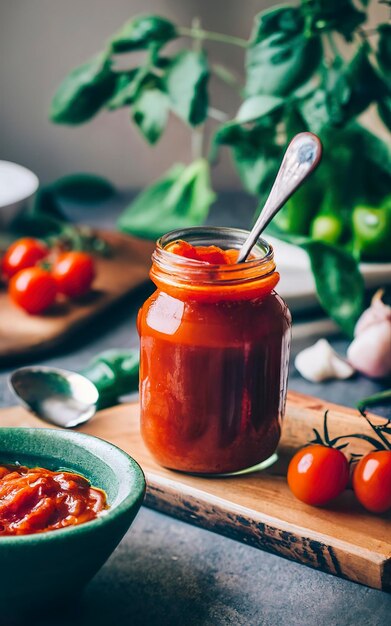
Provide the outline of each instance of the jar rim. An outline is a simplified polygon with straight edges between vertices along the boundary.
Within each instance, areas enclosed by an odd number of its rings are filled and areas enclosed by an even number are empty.
[[[159,274],[163,274],[167,281],[171,276],[170,282],[185,282],[196,281],[203,284],[215,284],[219,282],[225,284],[252,281],[256,279],[263,278],[273,273],[276,269],[273,248],[266,240],[259,238],[253,250],[255,256],[243,263],[228,265],[217,265],[183,257],[168,251],[165,247],[178,239],[182,239],[194,245],[216,245],[226,249],[230,248],[239,249],[249,234],[248,230],[227,227],[203,226],[178,229],[171,231],[157,240],[155,250],[152,256],[153,263]],[[152,276],[156,273],[152,268]]]

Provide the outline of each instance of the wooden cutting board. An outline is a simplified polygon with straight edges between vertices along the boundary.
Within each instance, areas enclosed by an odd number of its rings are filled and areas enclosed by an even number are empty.
[[[322,508],[310,507],[296,500],[289,491],[285,479],[286,465],[293,452],[312,438],[312,428],[322,429],[324,409],[329,408],[329,429],[331,437],[357,432],[370,432],[365,422],[354,410],[324,402],[318,399],[290,392],[288,398],[284,429],[279,451],[280,461],[266,471],[228,478],[206,478],[186,475],[168,470],[157,465],[142,442],[139,432],[139,410],[137,404],[126,404],[99,412],[91,422],[81,427],[80,431],[101,437],[119,446],[133,456],[141,465],[146,475],[147,483],[146,505],[188,522],[254,546],[344,578],[376,588],[391,591],[391,515],[376,516],[365,511],[355,500],[351,491],[347,490],[334,503]],[[0,426],[47,426],[20,407],[0,410]],[[368,444],[352,439],[349,452],[366,451]],[[381,418],[372,417],[373,423],[382,423]]]
[[[0,288],[0,363],[9,362],[11,358],[24,355],[31,356],[61,344],[71,335],[90,322],[92,318],[102,314],[109,308],[147,280],[151,261],[151,255],[155,246],[153,242],[141,240],[115,232],[101,232],[100,235],[111,245],[112,253],[109,257],[96,257],[97,276],[90,294],[77,302],[66,301],[59,303],[44,315],[36,316],[29,315],[12,304],[5,290]]]

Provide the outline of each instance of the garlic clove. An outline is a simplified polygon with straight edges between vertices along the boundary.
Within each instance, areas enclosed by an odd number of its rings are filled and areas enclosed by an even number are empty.
[[[326,339],[320,339],[313,345],[303,350],[297,355],[294,363],[296,368],[303,377],[312,382],[321,382],[325,380],[336,378],[337,379],[346,379],[351,377],[355,371],[350,363],[340,357],[333,349]]]
[[[391,374],[391,321],[387,319],[367,327],[357,335],[349,347],[347,353],[348,359],[352,366],[365,375],[374,378],[382,378]]]
[[[366,331],[370,327],[383,321],[388,320],[391,324],[391,307],[385,304],[382,300],[384,293],[384,289],[379,289],[372,298],[370,307],[364,311],[358,320],[355,327],[354,334],[355,337]]]

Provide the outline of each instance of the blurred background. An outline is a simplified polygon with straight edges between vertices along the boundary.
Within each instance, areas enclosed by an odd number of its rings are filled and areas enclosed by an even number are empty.
[[[174,116],[170,116],[169,127],[159,143],[151,149],[129,121],[129,112],[127,108],[112,113],[102,112],[89,123],[74,127],[56,125],[48,121],[48,110],[53,94],[69,71],[102,49],[103,42],[129,18],[141,13],[160,14],[183,26],[190,26],[192,18],[199,17],[205,29],[233,35],[247,39],[251,31],[254,15],[266,8],[280,4],[269,0],[185,0],[151,0],[147,3],[142,0],[52,0],[9,0],[0,2],[0,52],[1,76],[0,115],[0,158],[16,162],[32,169],[43,184],[74,171],[91,171],[105,176],[118,186],[138,189],[151,182],[176,161],[191,162],[190,134],[184,124]],[[214,63],[222,63],[242,77],[243,73],[244,49],[205,41],[205,45]],[[219,164],[212,171],[214,189],[241,189],[242,185],[231,163],[227,150],[223,150]],[[232,90],[212,76],[211,83],[212,104],[232,117],[236,113],[239,99]],[[387,21],[388,8],[376,2],[371,2],[369,27],[380,20]],[[386,134],[385,127],[374,117],[365,121],[380,134]],[[146,53],[134,53],[135,65]],[[167,45],[167,51],[176,50],[177,43]],[[216,124],[209,122],[212,131]]]

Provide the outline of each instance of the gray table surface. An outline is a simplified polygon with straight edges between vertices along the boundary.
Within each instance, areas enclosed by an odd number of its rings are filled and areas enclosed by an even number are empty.
[[[143,507],[132,527],[115,552],[87,588],[82,602],[67,614],[62,606],[58,616],[34,623],[44,626],[98,626],[102,624],[131,625],[244,625],[285,626],[325,624],[343,626],[353,624],[380,626],[390,623],[391,595],[325,574],[186,524]],[[58,350],[40,362],[78,370],[83,367],[94,354],[109,347],[127,347],[138,345],[134,319],[139,308],[152,286],[147,285],[129,298],[121,307]],[[360,377],[347,382],[334,382],[317,385],[305,382],[291,366],[289,388],[353,406],[357,399],[381,389],[379,384]],[[252,202],[240,194],[225,195],[212,214],[210,223],[244,226],[248,224],[253,206]],[[128,197],[120,196],[116,200],[93,209],[88,217],[74,207],[67,207],[71,216],[85,220],[93,218],[94,224],[110,227]],[[13,365],[0,371],[0,406],[11,406],[14,400],[7,386],[7,379]],[[346,349],[346,340],[336,336],[331,343],[342,352]],[[294,353],[303,345],[293,345]]]

